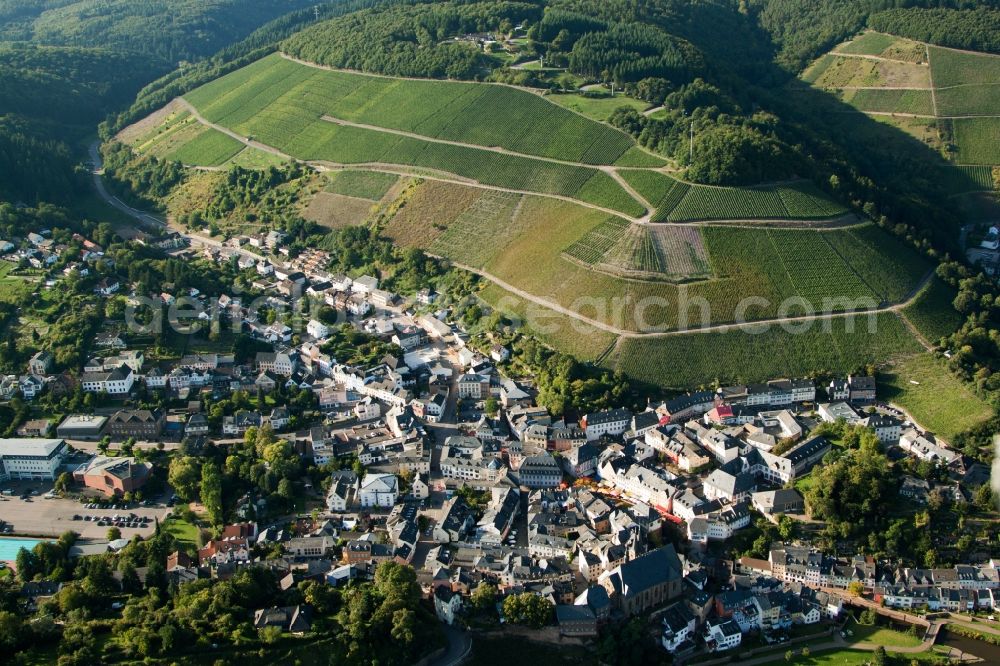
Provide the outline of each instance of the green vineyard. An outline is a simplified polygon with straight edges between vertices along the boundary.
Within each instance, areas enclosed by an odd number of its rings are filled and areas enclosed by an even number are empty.
[[[507,86],[441,81],[406,80],[319,69],[272,55],[203,86],[185,97],[208,119],[240,131],[252,132],[255,118],[271,109],[299,109],[291,120],[316,119],[324,115],[351,122],[418,134],[422,136],[490,147],[495,146],[525,154],[596,165],[611,165],[634,146],[634,142],[624,133],[560,107],[535,94]]]
[[[799,329],[769,325],[758,331],[734,329],[724,332],[693,333],[655,338],[623,338],[618,354],[606,360],[608,366],[649,384],[673,388],[687,388],[712,385],[716,381],[724,383],[761,381],[775,377],[822,372],[845,374],[871,364],[916,353],[922,349],[898,317],[891,312],[875,315],[858,315],[815,321],[808,325],[799,324]]]
[[[807,181],[749,188],[703,186],[686,183],[659,172],[649,171],[624,170],[621,175],[633,188],[655,207],[656,211],[652,218],[653,222],[740,219],[826,219],[845,215],[846,208],[833,200]]]

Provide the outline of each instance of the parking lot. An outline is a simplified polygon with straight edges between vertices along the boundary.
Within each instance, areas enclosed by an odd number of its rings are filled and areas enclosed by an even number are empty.
[[[22,501],[18,495],[0,497],[0,518],[13,527],[13,533],[34,536],[57,536],[70,529],[85,538],[104,540],[117,514],[119,520],[122,537],[128,539],[137,534],[147,537],[153,533],[155,517],[161,520],[171,511],[162,505],[147,507],[132,505],[129,509],[117,508],[87,508],[78,501],[55,498],[50,499],[42,497],[51,487],[35,483],[30,487],[38,493]],[[79,520],[74,520],[74,516],[79,516]]]

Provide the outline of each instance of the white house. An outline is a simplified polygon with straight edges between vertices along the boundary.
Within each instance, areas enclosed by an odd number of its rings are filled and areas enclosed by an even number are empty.
[[[394,474],[367,474],[361,482],[358,496],[361,507],[391,507],[396,503],[398,496],[398,480]]]
[[[581,421],[581,425],[584,429],[588,440],[597,440],[603,435],[620,435],[628,429],[632,416],[631,412],[624,408],[586,414]]]
[[[85,392],[105,392],[111,395],[121,395],[130,393],[134,383],[135,376],[131,368],[124,364],[109,372],[85,372],[81,377],[81,386]]]
[[[325,324],[312,318],[307,325],[307,333],[311,336],[317,339],[323,339],[329,336],[329,327]]]

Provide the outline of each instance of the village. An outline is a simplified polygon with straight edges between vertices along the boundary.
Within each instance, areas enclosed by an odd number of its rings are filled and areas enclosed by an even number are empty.
[[[182,297],[204,306],[195,318],[221,317],[269,348],[237,362],[232,354],[196,352],[169,363],[148,361],[142,348],[130,348],[127,330],[105,332],[95,343],[103,352],[87,362],[79,378],[52,373],[53,356],[44,350],[31,357],[24,374],[4,377],[1,398],[30,400],[76,379],[83,392],[100,396],[100,408],[52,419],[30,419],[0,443],[3,532],[30,537],[53,537],[69,529],[80,534],[77,556],[120,549],[178,513],[178,496],[156,478],[148,452],[177,456],[251,440],[262,432],[288,443],[295,455],[327,474],[318,485],[305,480],[293,512],[276,513],[259,497],[240,498],[233,521],[189,553],[178,550],[164,562],[169,579],[179,584],[205,577],[227,579],[248,566],[277,571],[286,585],[309,579],[336,587],[372,578],[379,564],[390,561],[412,566],[439,619],[447,625],[466,626],[466,610],[480,587],[494,588],[501,623],[505,596],[530,593],[551,604],[554,630],[567,641],[597,637],[604,627],[634,617],[651,617],[664,650],[679,657],[789,641],[797,627],[831,627],[860,598],[890,609],[963,612],[990,611],[1000,602],[1000,564],[991,560],[945,568],[910,568],[865,557],[822,552],[803,540],[771,543],[764,558],[729,557],[725,544],[762,518],[777,526],[793,520],[805,535],[811,524],[799,483],[837,446],[823,427],[857,427],[872,432],[887,452],[941,469],[938,481],[905,476],[899,496],[925,505],[934,493],[966,503],[990,473],[879,399],[875,377],[854,375],[819,384],[814,379],[782,379],[675,395],[637,411],[619,408],[583,414],[577,419],[554,418],[536,402],[532,380],[504,374],[511,350],[486,338],[473,339],[427,289],[403,298],[380,288],[377,277],[330,275],[323,250],[311,250],[284,262],[281,233],[268,235],[188,248],[184,237],[167,237],[164,247],[252,270],[266,309],[290,313],[303,295],[326,304],[354,329],[397,350],[366,364],[346,364],[322,350],[336,325],[313,318],[262,317],[240,298],[223,296],[211,304],[196,291],[158,296],[166,308]],[[309,608],[260,609],[254,622],[292,632],[308,630]],[[219,401],[235,395],[258,396],[253,408],[232,400],[223,411],[205,412],[202,399]],[[130,400],[140,391],[161,393],[171,408],[141,408]],[[103,278],[95,289],[105,297],[127,288],[119,280]],[[30,259],[44,257],[50,245],[39,235]],[[59,586],[39,584],[37,596],[53,595]]]

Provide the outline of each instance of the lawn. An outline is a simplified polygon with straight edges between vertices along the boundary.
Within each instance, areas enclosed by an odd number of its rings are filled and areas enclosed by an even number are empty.
[[[809,657],[795,656],[791,662],[786,661],[782,653],[773,660],[766,663],[766,666],[784,666],[791,664],[798,666],[861,666],[871,662],[872,652],[846,648],[812,653]],[[923,652],[899,655],[907,660],[916,659],[921,662],[947,664],[947,660],[937,653],[926,651]]]
[[[185,550],[196,550],[199,531],[199,528],[195,525],[182,519],[175,517],[171,517],[162,523],[162,528],[172,535],[182,546],[186,546]]]
[[[574,93],[570,94],[550,94],[547,99],[563,107],[574,111],[594,120],[602,122],[606,121],[616,109],[623,107],[631,108],[641,112],[650,106],[647,102],[623,95],[614,96]]]
[[[906,633],[890,628],[877,625],[864,625],[852,620],[846,626],[854,634],[848,639],[855,643],[866,642],[884,646],[888,649],[896,647],[914,647],[920,645],[921,639]]]
[[[990,406],[950,372],[944,362],[927,353],[921,353],[899,361],[888,372],[879,375],[880,398],[896,403],[912,414],[919,424],[947,440],[953,439],[956,435],[977,425],[988,419],[993,414]]]

